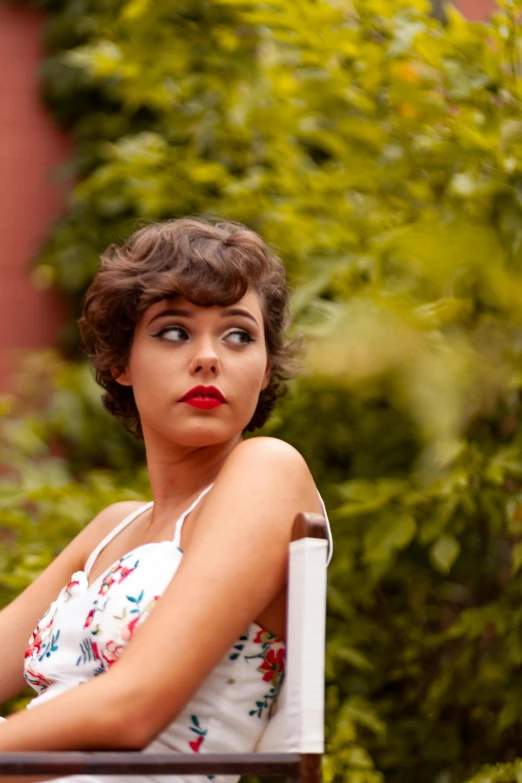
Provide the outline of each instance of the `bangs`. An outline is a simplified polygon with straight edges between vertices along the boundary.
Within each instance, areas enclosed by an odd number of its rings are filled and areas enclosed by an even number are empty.
[[[212,242],[215,248],[208,248],[209,254],[204,253],[198,248],[191,258],[172,259],[172,268],[150,275],[144,275],[141,284],[140,311],[147,308],[156,301],[181,296],[195,305],[204,307],[217,306],[228,306],[236,302],[244,296],[249,288],[258,289],[262,281],[265,270],[258,264],[251,263],[235,248],[222,248],[216,243]]]

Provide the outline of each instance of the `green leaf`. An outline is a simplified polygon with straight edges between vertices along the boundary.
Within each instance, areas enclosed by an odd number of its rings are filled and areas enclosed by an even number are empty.
[[[433,544],[430,549],[430,558],[435,568],[442,573],[449,573],[460,552],[460,544],[453,536],[446,534],[442,534]]]
[[[371,522],[364,537],[364,555],[367,562],[377,562],[389,559],[399,550],[407,546],[412,540],[416,531],[416,522],[412,515],[398,510],[395,514],[391,511],[381,514],[375,521]]]
[[[513,546],[511,553],[513,573],[517,573],[520,569],[522,565],[522,542],[519,542]]]

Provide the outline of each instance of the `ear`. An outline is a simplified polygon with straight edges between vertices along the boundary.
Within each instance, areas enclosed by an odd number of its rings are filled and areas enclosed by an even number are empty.
[[[132,382],[130,376],[130,374],[127,368],[122,372],[115,368],[111,368],[111,374],[114,380],[120,384],[124,386],[132,386]]]
[[[272,368],[272,362],[269,360],[267,360],[267,364],[262,384],[261,389],[262,390],[266,389],[269,384],[271,376]]]

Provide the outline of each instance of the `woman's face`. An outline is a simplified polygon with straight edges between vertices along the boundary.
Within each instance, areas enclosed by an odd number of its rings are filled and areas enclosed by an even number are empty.
[[[156,302],[147,309],[136,327],[126,371],[116,378],[121,383],[132,387],[145,439],[152,433],[179,445],[196,447],[221,443],[238,436],[250,421],[256,409],[260,392],[269,384],[270,369],[265,342],[261,302],[256,292],[249,290],[239,301],[228,307],[217,306],[204,307],[198,306],[181,297]],[[205,387],[198,392],[191,391],[198,387]]]

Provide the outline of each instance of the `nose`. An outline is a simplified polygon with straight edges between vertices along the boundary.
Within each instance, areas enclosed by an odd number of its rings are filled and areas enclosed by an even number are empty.
[[[190,364],[190,370],[191,374],[203,376],[207,374],[217,376],[220,372],[220,365],[219,358],[212,340],[208,337],[198,341],[195,346],[196,348]]]

